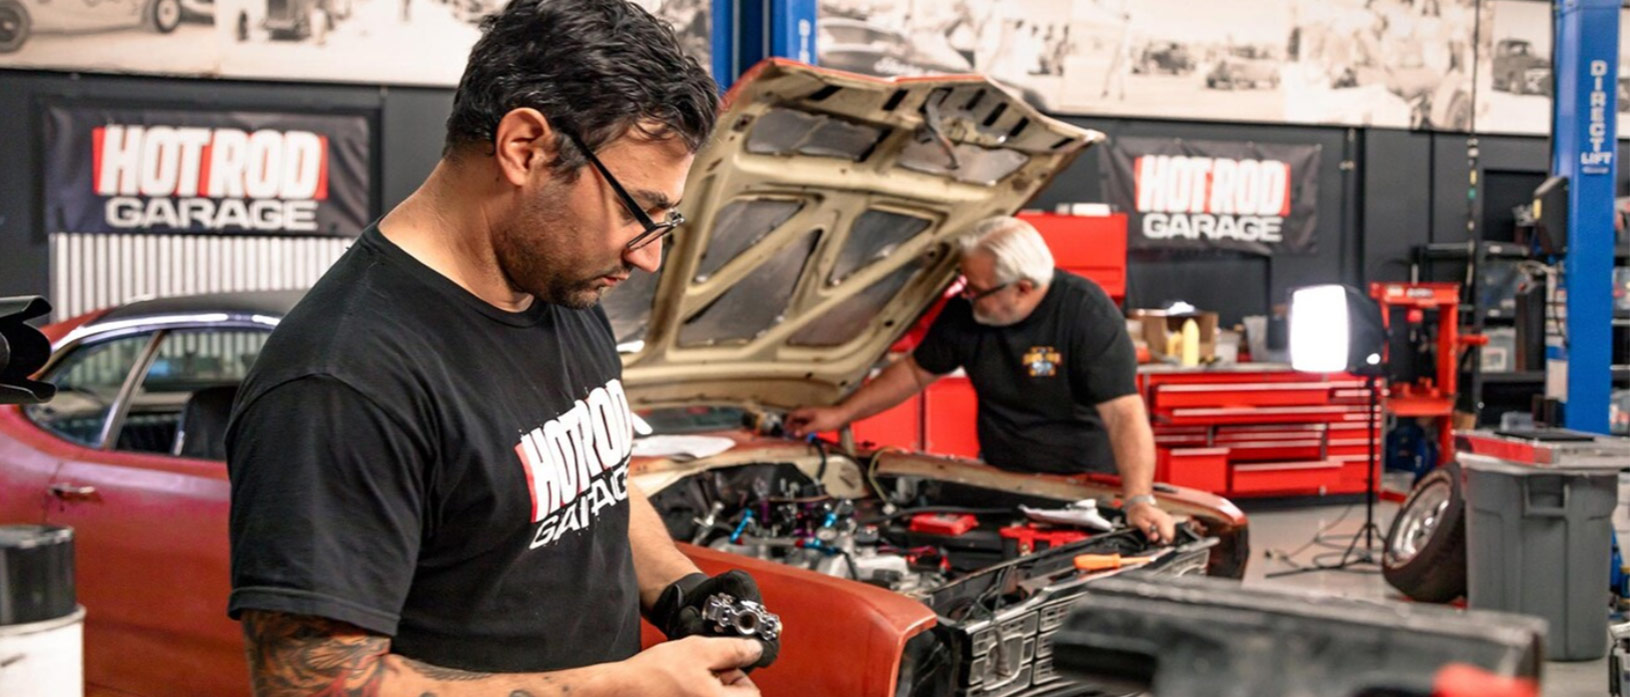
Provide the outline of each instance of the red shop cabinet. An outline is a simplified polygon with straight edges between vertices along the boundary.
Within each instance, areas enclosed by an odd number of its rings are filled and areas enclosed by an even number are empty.
[[[1126,287],[1127,217],[1125,213],[1114,213],[1103,216],[1079,216],[1027,211],[1020,213],[1018,217],[1030,223],[1043,237],[1054,257],[1055,266],[1092,280],[1104,289],[1118,305],[1124,302]]]
[[[924,451],[934,454],[977,458],[980,451],[977,434],[977,399],[970,381],[958,373],[937,380],[925,390],[924,439]]]
[[[1176,485],[1214,493],[1229,490],[1228,448],[1186,448],[1157,448],[1156,480]]]
[[[852,427],[853,435],[857,442],[868,442],[883,446],[894,446],[915,450],[921,450],[923,397],[919,395],[912,397],[890,409],[854,423]],[[837,434],[828,434],[828,438],[835,438]]]

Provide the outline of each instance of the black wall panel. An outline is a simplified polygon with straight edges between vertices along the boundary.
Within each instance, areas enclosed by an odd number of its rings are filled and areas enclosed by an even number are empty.
[[[0,295],[44,294],[49,285],[48,248],[46,239],[35,231],[39,214],[37,202],[41,168],[36,144],[38,136],[30,106],[31,92],[18,86],[19,81],[0,73],[0,122],[6,124],[5,135],[0,138]]]
[[[446,120],[451,111],[453,91],[448,89],[403,88],[392,87],[382,97],[383,118],[382,130],[383,152],[388,163],[383,169],[381,183],[383,206],[381,215],[414,191],[435,166],[440,156]]]
[[[1410,251],[1414,245],[1429,242],[1433,191],[1430,178],[1423,178],[1422,173],[1430,172],[1432,134],[1392,130],[1370,130],[1365,135],[1362,157],[1361,209],[1362,214],[1359,239],[1363,281],[1408,281]]]

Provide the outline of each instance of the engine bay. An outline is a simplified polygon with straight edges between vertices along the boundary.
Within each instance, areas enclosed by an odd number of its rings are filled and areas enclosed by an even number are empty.
[[[1180,526],[1176,546],[1151,545],[1142,533],[1128,528],[1120,509],[1098,506],[1095,501],[1059,502],[984,490],[955,492],[928,481],[872,481],[878,493],[870,496],[836,496],[792,463],[757,463],[700,472],[676,481],[650,498],[675,540],[879,586],[918,599],[947,621],[970,621],[992,617],[1055,586],[1130,569],[1168,567],[1181,558],[1186,569],[1164,568],[1165,573],[1202,573],[1208,540],[1188,526]],[[945,505],[947,499],[980,505]]]

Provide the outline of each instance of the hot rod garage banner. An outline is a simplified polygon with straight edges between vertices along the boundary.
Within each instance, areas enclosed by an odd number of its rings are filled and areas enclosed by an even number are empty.
[[[1174,248],[1222,248],[1264,255],[1283,253],[1304,254],[1313,252],[1320,146],[1163,139],[1123,138],[1111,141],[1101,161],[1106,178],[1107,201],[1129,214],[1129,246],[1135,249]]]
[[[364,116],[212,111],[175,111],[51,106],[46,108],[45,193],[48,229],[54,232],[172,232],[356,236],[370,220],[370,125]]]

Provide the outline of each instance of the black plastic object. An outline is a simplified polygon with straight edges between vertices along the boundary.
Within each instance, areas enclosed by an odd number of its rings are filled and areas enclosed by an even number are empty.
[[[77,602],[75,588],[73,531],[64,527],[29,525],[2,525],[0,529],[0,626],[32,623],[59,618],[74,612]]]
[[[52,306],[45,300],[37,296],[0,297],[0,404],[29,404],[47,401],[55,395],[55,386],[29,379],[50,359],[51,344],[40,331],[27,323],[28,320],[43,316],[50,312]]]
[[[1106,689],[1147,690],[1157,697],[1348,697],[1370,694],[1431,696],[1435,674],[1450,663],[1467,664],[1501,677],[1537,679],[1542,663],[1543,622],[1530,617],[1486,611],[1459,612],[1442,606],[1348,599],[1309,591],[1245,588],[1231,581],[1193,576],[1146,578],[1125,574],[1093,582],[1077,603],[1053,641],[1054,669]]]

